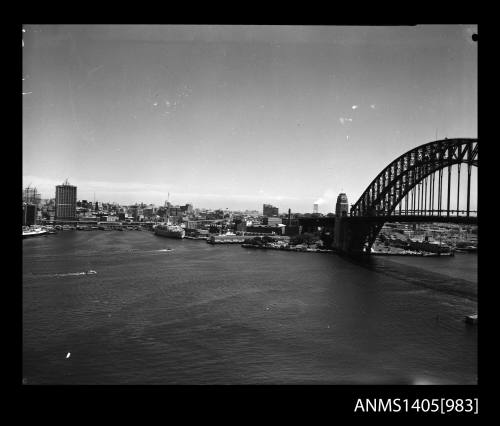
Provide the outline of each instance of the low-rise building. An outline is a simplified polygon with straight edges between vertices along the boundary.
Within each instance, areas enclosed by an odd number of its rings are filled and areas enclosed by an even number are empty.
[[[285,228],[284,226],[279,226],[257,225],[253,225],[251,226],[247,226],[245,232],[248,233],[266,234],[270,234],[283,235]]]
[[[264,217],[262,221],[263,225],[274,226],[279,225],[277,224],[282,224],[282,219],[279,217]]]

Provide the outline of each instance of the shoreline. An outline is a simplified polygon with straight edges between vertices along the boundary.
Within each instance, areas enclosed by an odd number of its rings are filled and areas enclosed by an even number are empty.
[[[284,247],[261,246],[260,246],[245,243],[240,245],[243,248],[262,249],[279,250],[283,251],[304,252],[327,253],[333,253],[336,251],[329,249],[316,249],[306,248]]]
[[[431,257],[440,257],[444,256],[445,257],[454,256],[453,252],[438,253],[428,252],[413,252],[409,253],[401,252],[400,253],[394,252],[371,252],[370,255],[377,256],[408,256]]]

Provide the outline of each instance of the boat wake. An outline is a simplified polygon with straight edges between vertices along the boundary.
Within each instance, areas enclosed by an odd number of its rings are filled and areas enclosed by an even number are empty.
[[[87,271],[70,273],[54,274],[50,276],[58,277],[73,276],[88,275],[92,275],[97,274],[97,272],[93,270],[89,270]]]

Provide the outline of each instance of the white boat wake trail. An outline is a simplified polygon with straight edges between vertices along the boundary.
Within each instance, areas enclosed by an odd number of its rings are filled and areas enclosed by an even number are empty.
[[[42,276],[51,277],[59,277],[74,276],[93,275],[97,274],[97,272],[93,270],[88,270],[90,271],[77,272],[71,273],[51,274],[44,275]]]

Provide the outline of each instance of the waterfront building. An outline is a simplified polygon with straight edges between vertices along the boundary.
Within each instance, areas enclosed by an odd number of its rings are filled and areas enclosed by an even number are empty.
[[[37,205],[38,206],[41,202],[41,194],[37,192],[37,188],[28,186],[23,191],[23,202],[29,204]]]
[[[212,220],[206,220],[200,219],[202,220],[188,220],[184,221],[186,229],[207,229],[216,221]]]
[[[41,215],[41,212],[38,212],[38,208],[42,206],[40,193],[37,192],[37,188],[28,186],[23,191],[22,199],[23,203],[23,215],[22,222],[24,226],[34,225],[37,221],[37,217]]]
[[[283,235],[285,232],[286,227],[284,226],[277,226],[257,225],[253,225],[251,226],[247,226],[246,229],[245,233],[271,234],[276,234]]]
[[[167,215],[170,216],[181,216],[183,215],[183,211],[180,206],[172,206],[167,208]]]
[[[271,226],[275,226],[281,224],[282,224],[282,218],[278,217],[264,217],[262,221],[263,224],[266,225]]]
[[[153,207],[148,207],[143,209],[143,213],[146,218],[150,218],[156,215],[156,209]]]
[[[128,214],[132,217],[134,221],[137,221],[138,219],[139,213],[137,204],[132,206],[131,205],[128,211]]]
[[[76,218],[77,187],[69,184],[68,179],[61,185],[57,185],[56,188],[55,215],[56,220],[75,220]]]
[[[23,203],[23,210],[22,225],[25,226],[30,226],[35,224],[36,222],[37,214],[37,210],[36,205],[32,204]]]
[[[298,235],[302,233],[302,226],[298,225],[290,225],[292,226],[287,225],[285,228],[284,233],[285,235],[290,236],[294,236]]]
[[[278,207],[275,207],[269,204],[263,204],[263,216],[272,217],[278,216],[279,215],[279,211]]]
[[[219,209],[212,212],[207,212],[205,216],[207,220],[208,219],[214,220],[217,219],[224,219],[224,211],[220,209]]]
[[[241,232],[245,232],[247,228],[247,222],[243,220],[240,220],[235,222],[235,230]]]
[[[347,216],[349,213],[349,208],[348,201],[347,197],[345,193],[340,193],[337,198],[337,200],[335,208],[335,215],[336,217]]]
[[[190,204],[183,205],[181,206],[177,205],[173,206],[170,202],[165,202],[166,206],[161,209],[161,213],[157,213],[161,216],[163,216],[167,215],[173,217],[179,217],[188,216],[192,214],[193,212],[193,206]]]

